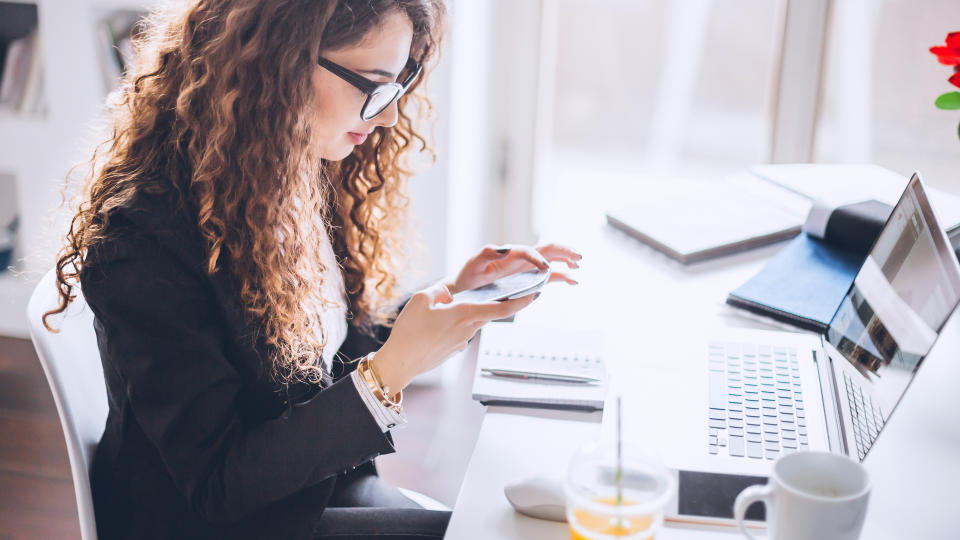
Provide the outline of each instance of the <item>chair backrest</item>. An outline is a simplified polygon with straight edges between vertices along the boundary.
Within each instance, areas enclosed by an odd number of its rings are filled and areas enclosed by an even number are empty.
[[[89,478],[89,470],[95,449],[103,433],[108,411],[106,390],[93,323],[93,315],[79,290],[75,289],[76,297],[65,313],[49,318],[51,326],[60,330],[55,334],[44,327],[41,319],[44,312],[58,305],[58,299],[55,270],[51,270],[40,280],[32,294],[27,307],[27,315],[30,334],[52,392],[64,431],[76,495],[82,537],[86,540],[96,540],[96,529]]]

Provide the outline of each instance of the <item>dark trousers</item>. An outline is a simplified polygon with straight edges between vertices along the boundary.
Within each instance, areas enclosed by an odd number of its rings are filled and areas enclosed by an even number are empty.
[[[360,467],[338,477],[334,493],[315,530],[314,537],[320,539],[384,540],[427,539],[442,539],[451,515],[450,511],[434,511],[424,509],[403,495],[399,490],[385,482],[368,467]]]

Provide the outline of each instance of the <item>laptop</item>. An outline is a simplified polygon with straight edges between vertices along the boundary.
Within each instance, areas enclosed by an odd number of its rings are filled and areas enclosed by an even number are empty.
[[[666,514],[671,520],[711,524],[731,525],[733,502],[739,492],[749,485],[765,483],[775,460],[786,453],[808,450],[829,451],[863,461],[871,450],[960,299],[960,265],[944,231],[935,216],[918,174],[913,175],[823,335],[724,328],[721,338],[709,341],[705,365],[700,373],[689,373],[694,379],[692,393],[702,389],[704,396],[678,413],[677,424],[695,426],[700,444],[683,435],[670,464],[678,478],[678,496]],[[764,521],[763,505],[755,505],[747,512],[747,520]]]

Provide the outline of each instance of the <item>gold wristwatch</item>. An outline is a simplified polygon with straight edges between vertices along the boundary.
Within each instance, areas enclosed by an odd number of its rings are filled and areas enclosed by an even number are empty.
[[[357,367],[358,374],[374,395],[385,407],[391,409],[400,415],[402,411],[402,391],[398,392],[395,396],[391,396],[390,388],[383,384],[381,379],[374,369],[370,362],[375,357],[376,351],[370,353],[360,360]]]

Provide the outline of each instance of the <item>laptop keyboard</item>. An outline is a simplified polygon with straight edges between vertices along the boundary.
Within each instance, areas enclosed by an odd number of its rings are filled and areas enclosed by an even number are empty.
[[[876,439],[883,425],[883,416],[880,407],[874,403],[871,397],[863,392],[862,388],[848,375],[844,373],[844,380],[852,422],[854,427],[853,434],[858,457],[862,461]]]
[[[708,448],[711,454],[758,459],[776,460],[780,455],[808,448],[807,424],[796,349],[792,348],[733,343],[712,342],[709,346],[709,422]]]

